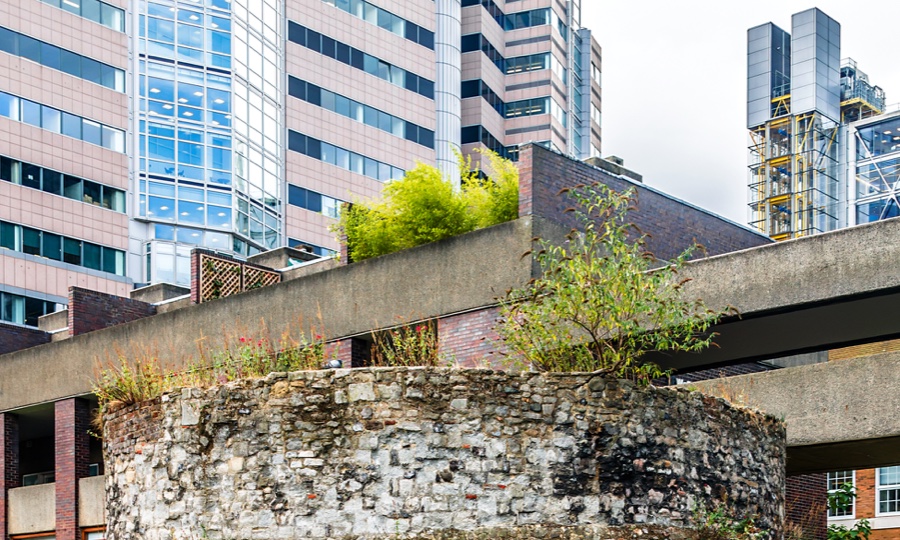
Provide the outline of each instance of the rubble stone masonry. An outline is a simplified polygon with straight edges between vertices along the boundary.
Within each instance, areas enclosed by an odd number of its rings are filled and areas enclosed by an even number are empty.
[[[723,504],[736,516],[756,515],[760,525],[778,535],[784,508],[785,427],[776,419],[731,406],[724,401],[681,389],[635,387],[630,383],[588,374],[539,374],[441,368],[368,368],[272,374],[264,379],[237,382],[206,390],[185,388],[149,403],[114,409],[106,416],[104,441],[107,476],[108,539],[251,538],[429,538],[451,540],[467,538],[687,538],[693,509]]]

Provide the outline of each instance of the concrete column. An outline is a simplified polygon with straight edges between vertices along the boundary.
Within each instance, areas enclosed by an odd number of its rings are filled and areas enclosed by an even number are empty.
[[[8,413],[0,413],[0,474],[0,512],[0,539],[8,539],[8,523],[7,519],[8,503],[7,494],[9,490],[19,486],[21,478],[19,468],[19,450],[20,446],[18,416]]]
[[[55,471],[56,493],[56,540],[80,540],[80,532],[78,526],[78,480],[89,475],[90,452],[88,431],[90,422],[88,401],[82,399],[74,398],[55,402]]]
[[[435,138],[436,164],[445,177],[450,179],[458,191],[460,187],[460,174],[458,161],[453,151],[461,151],[461,0],[435,0],[436,22],[435,47],[437,72],[435,90],[436,127]]]

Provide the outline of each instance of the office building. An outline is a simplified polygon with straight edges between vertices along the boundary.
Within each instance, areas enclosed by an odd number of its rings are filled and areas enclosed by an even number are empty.
[[[879,209],[859,210],[867,215],[858,221],[855,205],[857,189],[855,163],[857,154],[855,126],[885,111],[885,95],[880,87],[873,85],[852,59],[841,60],[840,24],[817,8],[792,15],[792,31],[788,33],[770,22],[748,30],[748,93],[747,126],[750,132],[749,192],[750,224],[774,239],[780,240],[824,232],[868,220],[869,213],[881,214]],[[867,150],[860,157],[871,156]]]
[[[401,176],[418,162],[437,165],[452,178],[458,178],[456,153],[486,147],[515,159],[519,144],[532,141],[579,159],[600,155],[600,50],[588,29],[580,27],[580,0],[518,2],[457,0],[0,0],[0,180],[0,310],[0,320],[35,326],[38,317],[65,306],[70,284],[124,296],[136,284],[165,282],[188,284],[190,248],[199,246],[242,257],[285,245],[304,245],[325,256],[339,247],[330,228],[343,201],[378,197],[385,182]]]

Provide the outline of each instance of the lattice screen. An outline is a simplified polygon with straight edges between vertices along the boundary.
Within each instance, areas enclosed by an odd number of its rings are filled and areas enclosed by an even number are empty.
[[[270,271],[247,265],[235,260],[226,259],[203,253],[199,257],[199,301],[203,302],[236,294],[246,291],[275,284],[281,282],[281,274],[275,271]]]

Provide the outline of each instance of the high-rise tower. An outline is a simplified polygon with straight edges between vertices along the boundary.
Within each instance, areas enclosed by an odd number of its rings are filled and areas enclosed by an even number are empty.
[[[840,24],[816,8],[793,14],[791,34],[770,23],[748,29],[748,95],[747,126],[750,131],[750,177],[749,188],[750,224],[777,240],[829,231],[848,224],[846,217],[848,185],[846,158],[847,123],[883,111],[884,95],[880,88],[872,86],[851,59],[840,60]]]
[[[325,256],[339,247],[330,229],[343,201],[378,197],[385,184],[421,162],[438,165],[450,178],[458,178],[455,149],[467,153],[483,146],[515,159],[519,144],[532,141],[580,158],[600,155],[600,48],[581,22],[579,1],[453,0],[0,0],[0,197],[0,305],[0,321],[35,325],[37,317],[65,305],[70,284],[123,295],[136,284],[162,282],[188,284],[190,249],[200,246],[241,257],[276,247],[302,244]]]

